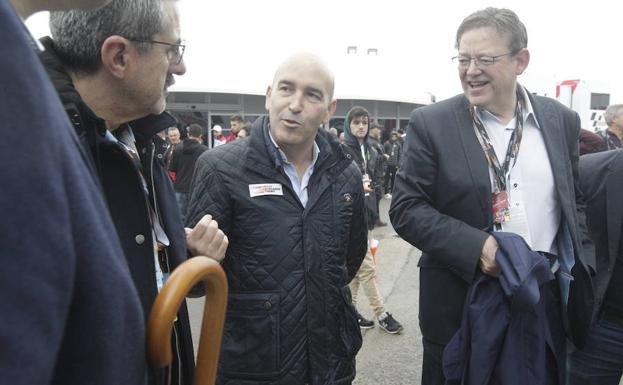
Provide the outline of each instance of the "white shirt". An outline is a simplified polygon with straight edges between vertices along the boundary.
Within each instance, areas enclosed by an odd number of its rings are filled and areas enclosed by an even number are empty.
[[[510,207],[510,220],[502,224],[502,231],[515,233],[523,237],[532,250],[556,254],[555,238],[557,234],[561,219],[561,212],[556,193],[553,174],[544,140],[532,106],[524,88],[519,85],[524,101],[523,116],[524,128],[519,152],[516,163],[510,172],[507,182]],[[511,134],[516,126],[516,116],[508,124],[504,125],[493,115],[484,109],[476,108],[477,112],[490,138],[499,161],[503,164]],[[493,188],[494,175],[493,170],[489,166],[491,183]]]

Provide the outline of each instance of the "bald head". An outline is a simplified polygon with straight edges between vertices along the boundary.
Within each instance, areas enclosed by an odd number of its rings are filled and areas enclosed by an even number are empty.
[[[308,53],[299,53],[290,57],[281,64],[275,73],[272,85],[267,90],[265,107],[269,113],[271,134],[276,142],[289,158],[303,156],[311,158],[314,139],[321,125],[327,123],[334,112],[336,107],[336,102],[333,98],[334,80],[331,72],[319,57]]]
[[[321,58],[314,54],[306,52],[302,52],[293,55],[286,59],[278,68],[275,73],[272,84],[273,88],[279,81],[284,73],[291,71],[293,69],[298,69],[302,71],[309,71],[324,83],[326,87],[327,95],[329,101],[333,100],[334,86],[334,76],[328,67]]]

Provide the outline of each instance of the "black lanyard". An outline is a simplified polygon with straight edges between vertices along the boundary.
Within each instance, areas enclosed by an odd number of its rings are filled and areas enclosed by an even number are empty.
[[[481,140],[480,141],[487,160],[495,175],[495,192],[506,191],[506,182],[507,176],[517,160],[521,142],[523,130],[523,115],[521,99],[518,90],[517,95],[517,104],[515,114],[516,122],[516,126],[511,136],[507,149],[504,164],[500,165],[490,138],[481,120],[477,114],[474,105],[470,109],[473,120]]]

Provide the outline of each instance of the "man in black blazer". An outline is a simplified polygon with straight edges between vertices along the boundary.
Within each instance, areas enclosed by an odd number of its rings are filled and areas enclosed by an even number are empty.
[[[477,272],[497,276],[500,270],[495,260],[497,245],[491,231],[507,231],[522,235],[530,247],[551,259],[553,269],[560,267],[556,279],[545,291],[548,304],[548,319],[553,339],[547,370],[552,377],[550,383],[562,383],[564,375],[564,343],[565,331],[577,344],[581,344],[588,328],[592,306],[592,290],[587,264],[594,267],[594,252],[587,234],[577,178],[579,116],[556,101],[531,95],[516,79],[527,67],[530,58],[525,27],[514,12],[506,9],[486,8],[467,17],[457,31],[456,46],[459,55],[455,58],[464,94],[412,111],[400,171],[397,175],[390,215],[394,228],[404,239],[423,251],[420,263],[420,322],[424,347],[422,384],[444,384],[441,362],[444,347],[459,327],[467,289]]]
[[[571,354],[570,361],[570,384],[575,385],[585,384],[618,385],[623,373],[623,243],[621,243],[623,228],[623,202],[621,198],[623,191],[623,150],[614,150],[581,157],[579,171],[581,189],[585,197],[587,205],[586,216],[590,234],[595,244],[597,270],[593,281],[595,290],[595,320],[584,348]]]

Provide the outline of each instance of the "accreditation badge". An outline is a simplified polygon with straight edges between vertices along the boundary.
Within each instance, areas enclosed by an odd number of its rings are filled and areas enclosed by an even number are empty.
[[[507,191],[502,191],[492,194],[492,206],[494,222],[500,224],[504,223],[510,220],[510,206]]]

